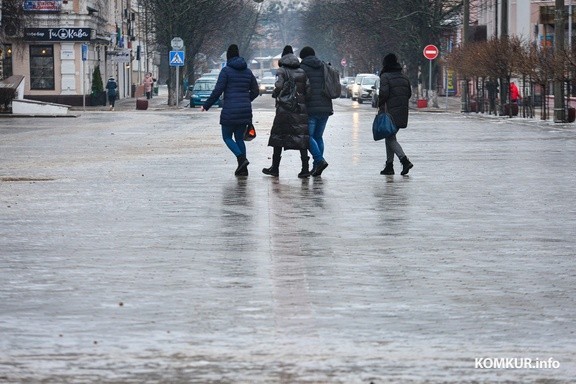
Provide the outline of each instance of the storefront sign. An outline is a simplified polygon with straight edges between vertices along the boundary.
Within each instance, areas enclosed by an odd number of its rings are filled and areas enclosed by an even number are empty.
[[[24,11],[48,12],[59,12],[62,7],[62,0],[25,0],[23,6]]]
[[[127,49],[123,49],[125,50],[121,50],[107,51],[106,53],[110,60],[110,61],[118,63],[129,63],[131,60],[131,50]]]
[[[26,41],[91,41],[91,28],[26,28],[24,31],[24,37]]]

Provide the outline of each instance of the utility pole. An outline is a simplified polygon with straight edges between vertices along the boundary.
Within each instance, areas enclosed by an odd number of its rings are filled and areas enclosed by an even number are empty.
[[[565,60],[561,56],[565,49],[564,45],[565,39],[565,34],[564,27],[565,23],[564,18],[564,0],[555,0],[555,17],[554,48],[556,64],[556,70],[564,72],[564,65],[560,64]],[[564,99],[564,84],[561,78],[564,73],[556,73],[554,84],[554,123],[561,123],[566,122]]]
[[[502,0],[501,21],[501,36],[504,38],[508,36],[508,18],[509,20],[508,13],[508,0]]]
[[[506,103],[509,107],[508,110],[508,114],[512,117],[512,108],[509,89],[510,85],[510,77],[508,73],[505,79],[500,79],[500,99],[504,102],[501,102],[501,115],[505,114],[505,107]],[[500,38],[503,40],[508,39],[508,23],[509,19],[508,12],[508,0],[502,0],[501,5],[502,5],[501,14],[501,34]]]
[[[462,46],[467,46],[469,39],[469,27],[470,11],[469,4],[470,6],[469,0],[463,0],[463,25],[462,42]],[[461,99],[461,112],[469,112],[468,93],[468,80],[466,77],[463,82],[462,92]]]
[[[498,4],[498,0],[494,0],[495,4],[494,8],[495,22],[495,32],[494,37],[497,38],[499,37],[499,17]]]

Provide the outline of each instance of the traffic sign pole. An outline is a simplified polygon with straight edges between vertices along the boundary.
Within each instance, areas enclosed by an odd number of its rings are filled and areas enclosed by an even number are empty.
[[[432,60],[429,60],[429,91],[431,91],[432,85]]]
[[[179,106],[179,72],[179,67],[175,67],[176,73],[176,108],[180,107]]]
[[[171,46],[174,50],[179,51],[183,50],[184,46],[184,40],[179,37],[174,37],[171,41]],[[179,75],[180,69],[179,71],[179,66],[176,66],[175,71],[176,69],[176,106],[178,109],[179,103]]]
[[[424,57],[428,59],[429,61],[429,86],[428,91],[431,91],[432,85],[432,61],[437,58],[439,52],[438,48],[434,45],[428,45],[424,48],[423,53]]]
[[[88,55],[88,45],[86,44],[81,44],[82,69],[81,73],[82,72],[81,76],[82,80],[82,84],[83,106],[83,111],[87,110],[86,109],[86,97],[85,93],[86,89],[86,81],[85,77],[86,71],[85,66]]]

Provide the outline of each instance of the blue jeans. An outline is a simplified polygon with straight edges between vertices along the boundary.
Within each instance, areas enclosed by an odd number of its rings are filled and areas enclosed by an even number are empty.
[[[322,160],[324,160],[323,154],[324,150],[323,134],[330,114],[320,114],[318,115],[309,115],[308,122],[308,127],[310,140],[310,146],[309,150],[314,160],[314,163],[317,164]]]
[[[226,126],[222,125],[222,137],[225,143],[229,149],[233,152],[236,157],[246,154],[246,147],[244,141],[244,135],[246,128],[246,124],[241,124],[239,125],[228,125]],[[234,140],[232,137],[234,134]]]

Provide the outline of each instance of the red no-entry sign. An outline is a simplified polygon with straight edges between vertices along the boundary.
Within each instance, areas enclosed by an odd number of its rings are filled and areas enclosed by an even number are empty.
[[[434,45],[427,45],[424,49],[423,51],[424,57],[430,60],[434,60],[438,56],[439,52],[438,48]]]

